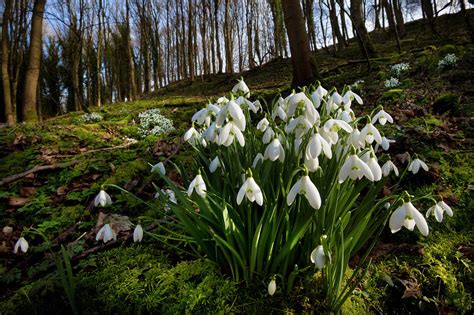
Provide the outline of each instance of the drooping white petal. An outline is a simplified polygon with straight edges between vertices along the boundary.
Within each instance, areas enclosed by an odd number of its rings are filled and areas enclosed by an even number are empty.
[[[257,125],[257,129],[263,132],[266,130],[269,125],[269,122],[265,116],[264,118],[259,121]]]
[[[453,212],[451,207],[443,201],[439,201],[441,202],[438,202],[438,206],[440,206],[448,215],[448,216],[452,217],[453,216]]]
[[[141,225],[139,224],[137,224],[134,230],[133,235],[133,241],[136,242],[141,242],[143,238],[143,229]]]
[[[301,181],[299,179],[292,187],[289,192],[287,198],[287,205],[290,206],[294,201],[297,194],[299,193],[301,185]]]
[[[383,176],[388,176],[391,171],[393,170],[396,176],[399,176],[399,172],[397,167],[396,167],[394,163],[389,160],[382,166],[382,172]]]
[[[216,156],[211,162],[209,166],[209,169],[212,174],[214,172],[218,169],[217,168],[221,166],[221,164],[219,158]]]
[[[153,173],[153,172],[157,171],[161,174],[164,175],[166,174],[166,170],[164,165],[163,162],[160,162],[152,166],[151,172]]]
[[[240,205],[243,200],[244,195],[245,196],[248,184],[247,179],[243,184],[239,190],[238,194],[237,195],[237,204]]]
[[[104,207],[108,205],[111,205],[112,203],[111,197],[104,191],[106,190],[101,190],[97,196],[95,197],[94,202],[95,207],[96,207],[100,204],[103,208]]]
[[[371,171],[373,175],[374,181],[379,181],[382,177],[382,171],[380,166],[375,158],[370,158],[367,164]]]
[[[191,196],[193,191],[194,191],[199,195],[204,198],[206,195],[206,186],[204,181],[202,177],[202,175],[198,174],[193,180],[190,184],[187,191],[188,196]]]
[[[300,192],[304,191],[306,197],[312,208],[317,209],[321,208],[321,198],[318,190],[314,184],[310,179],[309,176],[304,176],[300,179],[301,183]]]
[[[403,205],[396,209],[392,214],[389,221],[389,226],[391,230],[392,233],[398,232],[404,224],[406,213],[405,204],[403,204]]]
[[[26,253],[29,247],[29,245],[28,243],[24,237],[20,237],[17,241],[14,247],[14,251],[12,251],[16,254],[18,253],[18,249],[22,249],[20,250],[24,253]]]
[[[257,166],[258,162],[262,161],[264,160],[264,156],[260,153],[258,153],[254,159],[252,164],[252,168],[255,168]]]
[[[325,255],[323,246],[321,245],[319,245],[312,251],[310,256],[311,262],[315,264],[318,269],[323,269],[326,263],[326,259],[327,260]]]
[[[405,204],[407,216],[411,217],[414,221],[416,225],[416,226],[422,235],[426,236],[429,234],[429,230],[425,217],[415,208],[411,202],[410,202],[405,203]]]
[[[273,278],[270,282],[268,286],[268,293],[270,296],[274,295],[274,294],[276,291],[276,280]]]

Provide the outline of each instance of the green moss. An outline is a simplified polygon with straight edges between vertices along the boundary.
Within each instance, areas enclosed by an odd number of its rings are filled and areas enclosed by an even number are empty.
[[[383,93],[383,94],[380,99],[381,102],[385,102],[388,103],[402,100],[404,97],[404,91],[401,89],[392,89]]]
[[[459,114],[459,99],[460,99],[458,95],[451,93],[447,93],[440,95],[434,102],[432,107],[433,109],[433,113],[437,114],[441,114],[448,113],[455,115]]]
[[[438,51],[438,55],[441,59],[442,58],[446,55],[452,53],[456,54],[458,51],[457,47],[454,45],[447,45],[440,47]]]

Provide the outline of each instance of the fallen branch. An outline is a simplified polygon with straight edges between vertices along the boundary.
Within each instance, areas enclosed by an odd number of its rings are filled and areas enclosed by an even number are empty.
[[[36,166],[31,169],[24,172],[6,177],[0,181],[0,186],[3,186],[10,183],[25,177],[30,174],[33,174],[42,171],[49,170],[53,170],[57,169],[64,168],[80,163],[80,161],[76,160],[72,160],[74,161],[67,162],[48,165],[46,165]]]

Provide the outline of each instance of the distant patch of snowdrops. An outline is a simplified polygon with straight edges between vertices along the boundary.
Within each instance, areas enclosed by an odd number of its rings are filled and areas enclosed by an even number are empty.
[[[145,137],[149,135],[157,135],[166,134],[174,130],[173,122],[169,119],[162,115],[159,109],[155,108],[143,112],[139,114],[139,131],[142,136]]]
[[[438,69],[442,70],[452,68],[454,68],[457,64],[458,59],[456,55],[452,53],[448,54],[442,59],[438,61]]]
[[[392,73],[395,77],[399,77],[401,74],[406,72],[409,71],[410,67],[411,66],[407,63],[398,63],[400,64],[396,64],[391,67],[391,71]]]
[[[400,84],[400,80],[398,78],[392,77],[391,78],[384,81],[384,86],[387,88],[395,88],[399,86]]]
[[[98,113],[94,112],[90,113],[86,113],[81,116],[82,121],[85,123],[89,123],[98,122],[103,120],[103,116]]]
[[[430,195],[416,198],[400,189],[395,177],[399,175],[398,169],[385,152],[393,141],[386,138],[379,128],[387,123],[393,123],[392,117],[379,106],[368,116],[356,117],[351,108],[353,103],[362,104],[362,99],[347,87],[340,95],[335,89],[329,91],[321,86],[305,88],[300,92],[293,92],[285,98],[280,97],[268,107],[249,99],[250,91],[242,79],[233,89],[230,97],[222,97],[195,113],[192,118],[192,126],[183,137],[196,151],[196,174],[185,189],[163,175],[170,189],[174,192],[177,202],[168,204],[176,215],[183,231],[195,241],[208,257],[230,273],[235,280],[250,280],[257,276],[266,276],[269,280],[268,294],[273,295],[280,287],[290,290],[297,275],[312,266],[322,271],[330,309],[337,312],[358,281],[344,283],[343,279],[350,258],[367,247],[366,242],[376,242],[378,235],[387,222],[393,234],[404,227],[411,231],[416,226],[422,235],[427,236],[429,231],[426,219],[413,204],[422,199],[428,199],[439,205]],[[420,168],[427,171],[427,165],[418,158],[410,162],[408,170],[416,174]],[[434,214],[437,220],[442,218],[442,206],[429,209],[428,215]],[[384,197],[381,192],[389,182],[391,194]],[[360,267],[353,272],[355,279],[361,278]]]

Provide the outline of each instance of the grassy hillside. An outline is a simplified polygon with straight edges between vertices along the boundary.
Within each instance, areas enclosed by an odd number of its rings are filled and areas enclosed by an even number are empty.
[[[269,298],[264,281],[252,284],[234,283],[209,262],[187,253],[185,244],[167,244],[147,237],[138,245],[131,242],[130,233],[125,227],[117,242],[100,245],[95,241],[96,228],[104,219],[104,214],[126,216],[134,223],[139,219],[155,234],[167,235],[162,224],[170,218],[159,214],[164,205],[153,198],[157,188],[164,185],[159,176],[150,172],[151,165],[165,158],[186,166],[192,159],[192,149],[181,141],[181,135],[189,128],[191,115],[208,102],[228,93],[241,75],[252,91],[252,97],[271,102],[276,96],[290,93],[291,63],[286,59],[278,59],[239,75],[221,74],[177,82],[140,101],[114,104],[90,109],[104,117],[100,122],[83,122],[83,113],[73,113],[53,118],[36,125],[19,125],[14,128],[0,128],[0,226],[13,228],[0,231],[0,313],[60,313],[71,307],[57,265],[49,248],[58,253],[62,244],[71,258],[74,271],[75,301],[78,309],[85,313],[107,312],[122,313],[154,312],[175,313],[302,311],[322,312],[317,275],[306,275],[288,297],[281,293]],[[405,230],[397,234],[385,231],[373,252],[365,281],[359,285],[344,307],[344,313],[472,313],[474,238],[472,227],[474,208],[472,190],[474,186],[473,118],[474,106],[474,45],[470,44],[460,15],[440,16],[436,24],[441,36],[435,35],[418,20],[407,25],[408,34],[402,41],[402,52],[398,53],[395,44],[386,33],[371,33],[382,56],[371,61],[371,69],[362,61],[356,41],[351,41],[349,47],[335,56],[323,50],[315,53],[324,86],[342,88],[360,81],[352,88],[364,98],[364,105],[353,108],[357,113],[367,113],[381,103],[397,122],[389,130],[396,141],[389,152],[400,161],[406,151],[416,151],[431,165],[430,172],[411,178],[404,184],[420,194],[433,192],[441,196],[453,207],[455,215],[442,224],[432,223],[430,237],[425,238]],[[160,109],[162,115],[172,120],[175,129],[168,134],[143,136],[139,114],[154,107]],[[150,202],[155,207],[146,207],[128,194],[118,190],[110,191],[115,202],[107,208],[94,208],[93,200],[103,184],[115,184]],[[28,234],[30,249],[27,254],[13,255],[12,248],[21,231],[32,227],[42,234]],[[384,81],[391,78],[391,65],[409,62],[410,70],[400,76],[400,86],[386,89]],[[451,52],[459,58],[455,66],[440,70],[437,63]],[[53,169],[38,171],[13,180],[9,177],[43,165],[54,165]],[[119,216],[126,226],[129,219]],[[358,264],[358,256],[350,264]]]

